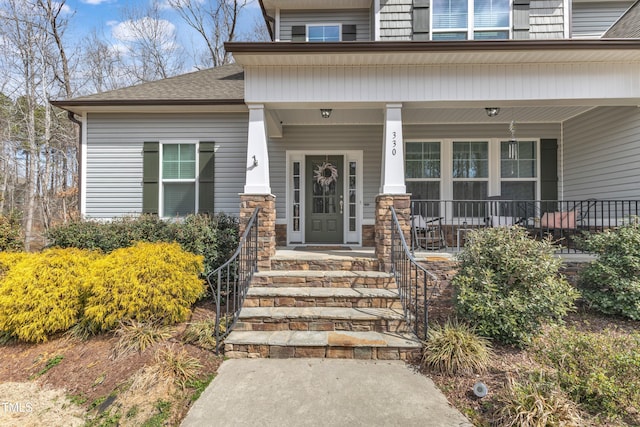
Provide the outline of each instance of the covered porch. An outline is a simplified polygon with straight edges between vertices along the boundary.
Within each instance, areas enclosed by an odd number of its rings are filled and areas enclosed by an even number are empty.
[[[305,51],[295,44],[271,46],[234,43],[228,46],[245,69],[249,123],[245,196],[271,196],[273,246],[375,246],[380,260],[387,256],[384,245],[390,231],[389,205],[396,208],[407,240],[414,238],[415,217],[440,221],[443,247],[456,249],[464,245],[464,229],[493,225],[493,221],[522,225],[541,237],[557,230],[561,236],[586,224],[543,223],[543,217],[571,211],[569,204],[592,200],[640,200],[634,163],[640,160],[640,77],[635,70],[640,61],[639,53],[627,44],[570,42],[490,44],[485,43],[447,44],[447,52],[437,43],[382,44],[305,46]],[[498,204],[505,212],[491,213],[491,200],[511,201],[511,210],[530,210],[521,215]],[[635,208],[628,207],[620,219],[634,215]],[[619,222],[606,217],[608,227]]]

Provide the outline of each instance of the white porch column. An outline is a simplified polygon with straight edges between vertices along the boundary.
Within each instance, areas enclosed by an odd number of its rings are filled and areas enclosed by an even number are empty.
[[[387,104],[385,107],[383,151],[381,184],[380,194],[406,194],[404,163],[404,150],[402,128],[402,104]]]
[[[248,104],[249,112],[248,141],[247,147],[246,180],[244,190],[244,194],[270,194],[271,192],[269,173],[269,163],[267,141],[267,134],[264,107],[264,104]]]

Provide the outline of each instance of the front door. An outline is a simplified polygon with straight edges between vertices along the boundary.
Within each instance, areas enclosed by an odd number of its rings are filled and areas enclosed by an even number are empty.
[[[343,181],[343,167],[344,157],[337,155],[327,156],[306,156],[306,184],[305,189],[306,195],[305,242],[310,243],[342,244],[344,240],[343,233],[344,222],[343,217],[344,208]]]

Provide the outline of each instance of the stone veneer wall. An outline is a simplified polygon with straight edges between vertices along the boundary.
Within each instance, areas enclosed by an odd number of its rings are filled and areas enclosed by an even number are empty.
[[[381,194],[376,197],[375,220],[375,251],[379,264],[380,271],[391,272],[392,221],[391,206],[395,207],[394,208],[404,235],[406,240],[410,239],[410,196],[407,194],[395,195]]]
[[[271,257],[275,256],[276,248],[276,231],[275,224],[276,220],[275,199],[275,195],[263,195],[241,194],[239,199],[241,200],[239,222],[241,236],[254,211],[257,207],[261,208],[258,218],[258,269],[263,271],[271,269]]]
[[[434,274],[439,278],[440,282],[439,290],[435,293],[430,305],[429,312],[431,317],[436,317],[439,319],[445,319],[454,315],[451,302],[453,297],[453,290],[451,284],[453,278],[457,272],[458,266],[458,261],[447,257],[441,257],[435,256],[431,257],[427,256],[427,261],[419,261],[427,270]],[[569,283],[574,286],[577,286],[577,281],[580,270],[590,263],[590,261],[564,261],[560,269],[560,273],[564,275]]]

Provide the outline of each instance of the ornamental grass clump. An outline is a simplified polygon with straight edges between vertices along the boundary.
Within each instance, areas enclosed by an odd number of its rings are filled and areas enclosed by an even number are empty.
[[[527,378],[518,381],[510,379],[506,389],[497,399],[499,409],[492,424],[502,427],[531,427],[552,426],[577,427],[585,425],[577,406],[554,382],[549,380],[545,374],[540,372],[534,372]]]
[[[91,290],[84,312],[86,319],[98,330],[110,330],[118,326],[119,322],[132,320],[141,321],[155,321],[165,326],[186,320],[191,312],[191,307],[204,291],[204,285],[200,275],[203,270],[203,257],[183,251],[177,243],[140,243],[128,248],[118,249],[94,263],[88,285]]]
[[[634,320],[640,320],[640,223],[636,220],[615,230],[607,230],[601,233],[591,235],[585,241],[586,248],[592,253],[597,254],[598,258],[580,271],[578,284],[583,296],[591,307],[603,313],[624,316]]]
[[[519,227],[483,228],[469,234],[469,241],[459,256],[460,267],[452,282],[454,289],[455,306],[458,317],[474,325],[479,334],[510,345],[524,346],[539,332],[544,324],[557,322],[572,309],[579,294],[558,272],[562,261],[554,255],[554,245],[548,240],[539,241],[530,238],[525,229]]]
[[[90,251],[75,249],[50,249],[38,254],[17,254],[13,261],[17,261],[0,280],[0,330],[27,342],[44,342],[51,335],[57,332],[65,331],[80,321],[84,302],[87,296],[86,278],[93,262],[99,255]],[[8,264],[6,254],[2,262]]]
[[[429,329],[428,339],[424,344],[422,360],[422,366],[432,371],[449,375],[480,373],[485,372],[492,356],[491,343],[486,339],[477,335],[472,327],[454,320],[448,320],[443,326],[435,325]]]

